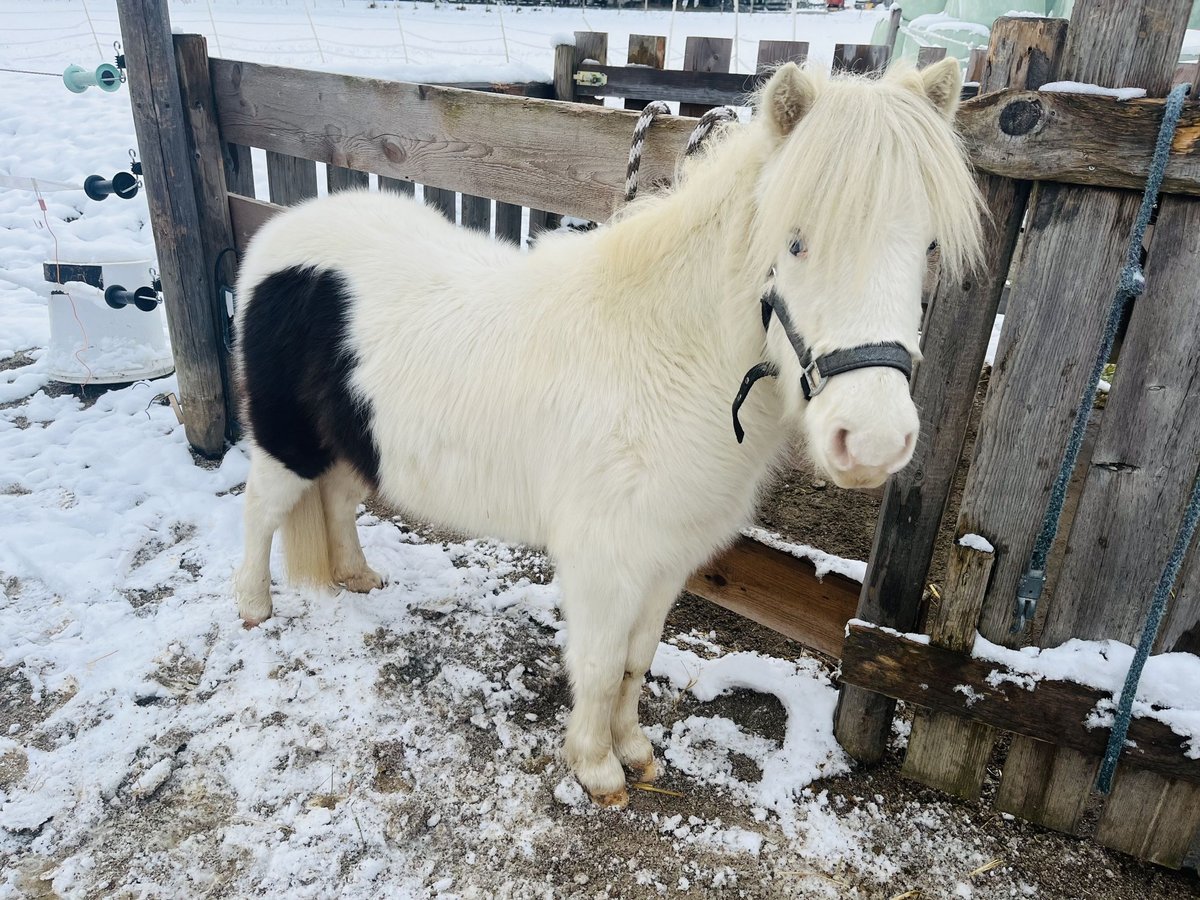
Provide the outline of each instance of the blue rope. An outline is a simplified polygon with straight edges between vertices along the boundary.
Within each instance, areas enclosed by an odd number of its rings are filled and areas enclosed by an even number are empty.
[[[1046,560],[1057,533],[1068,485],[1078,459],[1088,419],[1094,404],[1102,372],[1109,359],[1124,312],[1130,301],[1144,292],[1145,282],[1141,261],[1144,234],[1161,186],[1188,85],[1181,84],[1173,88],[1167,99],[1139,211],[1130,235],[1125,265],[1121,270],[1117,289],[1108,316],[1101,345],[1096,354],[1090,376],[1077,409],[1063,460],[1053,485],[1041,527],[1028,564],[1018,585],[1012,633],[1021,633],[1032,619],[1045,586]]]
[[[1110,792],[1117,763],[1124,746],[1132,714],[1132,707],[1143,669],[1154,643],[1178,574],[1200,519],[1200,473],[1198,473],[1184,517],[1177,533],[1174,545],[1158,583],[1137,648],[1122,689],[1117,712],[1100,770],[1097,786],[1098,791],[1104,795]]]

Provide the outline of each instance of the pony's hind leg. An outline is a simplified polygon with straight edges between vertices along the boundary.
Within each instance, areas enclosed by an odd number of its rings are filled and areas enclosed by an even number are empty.
[[[611,721],[612,709],[621,688],[630,630],[639,610],[640,593],[621,581],[621,567],[612,565],[603,567],[593,560],[582,566],[560,561],[558,569],[563,591],[563,610],[567,625],[566,663],[572,686],[574,701],[564,745],[566,761],[578,779],[598,803],[609,806],[623,806],[628,800],[623,767],[613,751]]]
[[[639,773],[642,781],[653,782],[658,774],[652,746],[639,724],[638,708],[645,676],[650,667],[661,638],[665,617],[683,586],[682,580],[673,578],[660,581],[643,599],[639,615],[629,635],[628,647],[620,690],[612,708],[611,727],[614,750],[619,760],[626,766]]]
[[[297,475],[268,453],[255,446],[252,451],[244,498],[244,555],[242,564],[235,575],[234,586],[239,614],[247,626],[254,626],[269,618],[272,613],[270,555],[273,535],[312,482]]]
[[[384,585],[382,577],[369,566],[363,552],[356,525],[356,512],[358,504],[370,493],[370,489],[352,466],[343,461],[337,463],[318,480],[324,512],[333,580],[351,591],[365,593]]]

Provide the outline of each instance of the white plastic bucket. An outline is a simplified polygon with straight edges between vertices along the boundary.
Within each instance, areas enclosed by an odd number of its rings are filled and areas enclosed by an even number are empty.
[[[103,299],[103,287],[119,284],[131,291],[151,283],[151,259],[118,262],[75,264],[61,261],[57,264],[65,270],[70,266],[100,266],[102,288],[78,281],[69,281],[64,285],[48,283],[49,299],[50,345],[43,362],[50,376],[57,381],[75,384],[110,384],[156,378],[172,373],[173,365],[161,304],[151,311],[142,311],[131,305],[118,309],[110,308]],[[47,267],[48,280],[56,264],[51,262]]]

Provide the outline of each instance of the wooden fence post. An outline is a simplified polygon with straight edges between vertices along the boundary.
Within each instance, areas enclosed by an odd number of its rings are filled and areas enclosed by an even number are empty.
[[[967,430],[973,400],[995,314],[1008,272],[1030,189],[1029,183],[981,174],[978,181],[995,230],[985,242],[986,261],[975,275],[959,283],[940,282],[932,300],[923,342],[924,359],[914,376],[913,395],[926,424],[911,464],[887,483],[857,617],[906,632],[915,627],[928,569]],[[1066,30],[1063,20],[1003,18],[994,23],[984,90],[1012,87],[1033,89],[1053,79]],[[834,726],[838,739],[851,755],[866,761],[879,760],[886,748],[895,701],[850,685],[842,687]]]
[[[732,53],[732,40],[727,38],[711,38],[691,36],[686,38],[683,70],[701,72],[729,72]],[[706,104],[680,103],[680,116],[699,116],[712,107]]]
[[[237,265],[227,199],[227,176],[225,170],[225,157],[219,135],[208,58],[207,42],[203,36],[192,34],[174,36],[174,49],[184,113],[187,120],[189,145],[203,253],[208,269],[221,282],[214,285],[209,311],[218,340],[218,349],[222,378],[225,386],[226,438],[233,442],[239,438],[237,400],[225,335],[230,327],[228,309],[222,285],[231,288],[235,284]],[[251,196],[253,191],[248,148],[244,147],[246,167],[239,177],[249,179]]]
[[[902,8],[898,6],[894,6],[890,14],[888,29],[886,34],[885,45],[887,47],[889,58],[893,57],[895,53],[895,47],[901,23]]]
[[[179,388],[185,432],[191,445],[204,455],[217,456],[224,450],[226,426],[225,386],[221,363],[221,336],[214,324],[213,307],[217,297],[212,272],[213,260],[206,259],[192,170],[192,158],[173,45],[167,0],[116,0],[128,74],[128,85],[151,219]]]
[[[665,64],[665,56],[666,38],[662,36],[631,34],[628,40],[627,66],[638,65],[661,70]],[[652,98],[643,99],[626,97],[624,101],[624,108],[628,110],[643,110]]]

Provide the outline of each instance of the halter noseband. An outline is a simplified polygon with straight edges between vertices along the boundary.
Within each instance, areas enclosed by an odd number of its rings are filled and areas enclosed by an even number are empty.
[[[810,400],[823,390],[828,380],[835,375],[864,368],[881,367],[896,369],[904,374],[906,380],[911,380],[912,360],[909,351],[899,342],[870,343],[832,351],[815,358],[795,326],[787,308],[772,286],[761,297],[763,328],[769,329],[772,313],[778,318],[802,368],[801,387],[805,400]],[[763,377],[774,377],[780,373],[772,363],[764,362],[752,367],[745,375],[732,406],[734,432],[739,444],[744,441],[744,431],[739,420],[739,411],[754,384]]]

